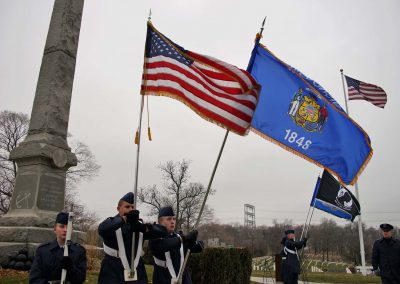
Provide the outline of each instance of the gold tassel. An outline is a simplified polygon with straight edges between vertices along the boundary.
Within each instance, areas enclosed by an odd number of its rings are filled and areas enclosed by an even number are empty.
[[[139,142],[139,133],[137,129],[135,137],[135,144],[137,144],[138,146]]]
[[[152,141],[151,132],[150,127],[148,127],[148,135],[149,141]]]
[[[146,100],[147,98],[146,102],[147,106],[147,111],[148,127],[148,137],[149,141],[152,141],[152,139],[150,127],[149,111],[149,99],[147,95]]]

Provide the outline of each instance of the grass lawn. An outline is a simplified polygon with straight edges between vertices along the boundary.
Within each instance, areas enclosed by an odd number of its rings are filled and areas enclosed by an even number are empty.
[[[329,272],[319,273],[310,273],[310,272],[306,274],[307,278],[305,280],[312,282],[327,283],[381,283],[380,278],[375,276],[363,276],[359,274],[355,274],[333,273]],[[12,270],[0,270],[0,284],[24,284],[28,282],[28,272],[20,272]],[[93,284],[97,283],[98,276],[98,272],[87,272],[87,278],[85,283]],[[146,266],[146,270],[148,274],[149,284],[151,284],[153,268],[152,266]],[[261,271],[253,271],[252,276],[263,277],[264,273]],[[299,276],[299,280],[303,280],[303,274]],[[267,274],[267,277],[272,277],[272,274]],[[250,283],[255,284],[255,281]]]
[[[380,277],[374,276],[363,276],[360,274],[349,274],[341,273],[325,272],[321,273],[315,272],[308,272],[304,276],[302,273],[299,277],[299,280],[322,283],[352,283],[356,284],[361,283],[381,283]],[[252,276],[261,277],[265,276],[263,271],[253,271]],[[267,277],[272,277],[271,273],[267,273]]]
[[[28,272],[17,271],[13,270],[0,269],[0,284],[23,284],[28,283]],[[92,284],[96,284],[98,279],[98,272],[87,272],[86,276],[86,280],[85,283]],[[153,266],[149,265],[146,265],[146,271],[148,275],[149,284],[151,284],[152,280]]]

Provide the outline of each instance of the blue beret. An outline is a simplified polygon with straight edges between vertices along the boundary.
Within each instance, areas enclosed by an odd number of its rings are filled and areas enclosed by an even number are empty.
[[[382,231],[388,231],[393,230],[393,226],[390,224],[381,224],[380,227]]]
[[[158,217],[169,216],[175,216],[174,212],[172,207],[168,206],[166,207],[162,207],[159,211]]]
[[[293,234],[296,232],[292,229],[289,229],[285,231],[286,236],[287,235],[289,234]]]
[[[68,218],[69,214],[64,212],[59,212],[56,217],[56,219],[55,223],[67,225],[68,223]]]
[[[131,204],[134,204],[134,194],[131,192],[129,192],[123,196],[120,200],[127,202]]]

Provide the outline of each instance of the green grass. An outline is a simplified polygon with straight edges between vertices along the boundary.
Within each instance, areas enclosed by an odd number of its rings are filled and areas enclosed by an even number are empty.
[[[13,272],[12,275],[2,275],[0,278],[0,284],[23,284],[28,283],[28,273],[26,272],[27,273],[20,272],[17,274]],[[87,272],[86,276],[86,280],[85,283],[92,284],[96,284],[98,279],[98,272]],[[148,275],[149,284],[152,283],[152,279],[153,267],[154,266],[146,265],[146,271]]]
[[[359,274],[355,274],[335,273],[331,272],[317,273],[313,273],[309,272],[306,274],[307,278],[306,280],[311,282],[328,283],[369,283],[381,283],[380,278],[375,276],[363,276]],[[24,284],[28,282],[28,273],[20,273],[6,276],[2,275],[0,279],[0,284]],[[87,278],[85,283],[92,284],[96,284],[98,277],[98,272],[87,272]],[[153,267],[146,265],[146,269],[148,276],[149,284],[152,283],[152,277]],[[259,277],[263,277],[265,272],[261,271],[253,271],[252,276]],[[266,277],[274,277],[275,274],[267,273]],[[303,275],[300,275],[299,280],[303,280]],[[256,282],[250,282],[253,284]]]
[[[304,275],[300,274],[298,279],[302,281],[304,276],[307,277],[303,280],[305,280],[312,282],[327,283],[351,283],[355,284],[362,283],[381,283],[380,278],[375,276],[363,276],[360,274],[347,274],[343,273],[325,272],[321,273],[313,272],[308,272]],[[251,276],[260,277],[264,276],[264,271],[253,271]],[[267,277],[275,277],[270,274],[272,273],[267,273]]]

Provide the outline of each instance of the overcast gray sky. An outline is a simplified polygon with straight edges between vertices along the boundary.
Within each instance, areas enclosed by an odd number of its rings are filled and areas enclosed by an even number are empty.
[[[386,221],[400,227],[399,188],[397,180],[400,174],[398,163],[400,156],[398,127],[400,42],[399,25],[400,1],[394,0],[320,1],[316,0],[254,1],[182,1],[118,1],[86,0],[83,14],[70,116],[69,132],[89,146],[102,167],[99,176],[91,182],[81,184],[79,191],[82,202],[103,218],[115,214],[116,201],[124,194],[133,189],[136,146],[133,142],[139,119],[140,89],[147,16],[151,7],[153,25],[173,41],[190,50],[215,57],[245,69],[252,49],[255,35],[259,30],[263,17],[268,16],[262,42],[282,60],[300,70],[323,86],[344,107],[340,67],[349,76],[381,86],[388,93],[388,102],[384,110],[363,101],[351,101],[349,105],[351,117],[361,125],[371,138],[374,155],[359,180],[360,198],[364,222],[372,226]],[[213,185],[217,192],[208,201],[221,222],[243,222],[243,205],[248,202],[256,207],[256,225],[291,219],[298,224],[304,223],[316,180],[322,169],[290,153],[252,133],[244,137],[230,133]],[[142,140],[139,179],[139,187],[163,183],[157,165],[168,160],[180,161],[184,158],[191,160],[191,180],[207,185],[226,130],[204,120],[180,102],[164,97],[149,97],[149,106],[153,141]],[[54,0],[31,1],[27,0],[0,0],[0,110],[10,110],[30,114]],[[314,221],[331,216],[317,210]],[[146,211],[142,204],[138,210]]]

